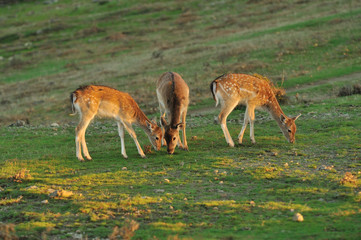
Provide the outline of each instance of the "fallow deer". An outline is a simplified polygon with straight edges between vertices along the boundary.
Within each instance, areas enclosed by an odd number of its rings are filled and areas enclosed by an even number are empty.
[[[164,138],[166,142],[167,146],[167,151],[169,154],[173,154],[177,144],[186,151],[188,148],[186,137],[186,117],[189,101],[189,87],[179,74],[172,72],[167,72],[162,75],[157,82],[157,88],[156,90],[159,103],[160,110],[161,116],[161,123],[164,129]],[[182,130],[183,136],[183,144],[181,141],[179,134],[179,130]],[[164,115],[167,115],[168,120],[167,122]]]
[[[76,144],[76,156],[80,161],[84,161],[81,152],[81,148],[86,159],[90,160],[92,159],[88,151],[85,139],[85,132],[92,119],[96,116],[115,119],[117,123],[121,144],[121,152],[124,158],[128,158],[125,148],[124,141],[124,128],[133,139],[142,158],[146,157],[137,139],[135,132],[132,127],[134,123],[144,130],[155,150],[160,150],[162,137],[162,130],[154,121],[150,121],[141,110],[133,98],[128,94],[106,86],[88,85],[90,86],[83,86],[71,93],[70,97],[74,113],[79,113],[80,117],[80,121],[76,129],[76,136],[75,140]]]
[[[229,133],[226,123],[227,116],[232,112],[235,107],[239,104],[245,105],[246,109],[243,126],[238,136],[238,141],[241,145],[246,126],[250,121],[250,136],[252,143],[255,143],[254,131],[255,109],[259,108],[268,111],[273,118],[278,124],[283,134],[290,143],[295,143],[295,138],[296,128],[295,121],[301,114],[292,118],[287,117],[283,112],[277,100],[273,91],[273,88],[268,81],[252,76],[244,74],[225,74],[215,79],[210,85],[210,87],[213,97],[216,102],[216,107],[220,102],[221,106],[221,111],[218,117],[219,122],[223,131],[226,140],[229,146],[234,147],[234,143]]]

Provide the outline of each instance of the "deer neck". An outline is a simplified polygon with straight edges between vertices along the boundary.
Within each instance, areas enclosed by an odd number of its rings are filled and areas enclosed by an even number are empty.
[[[139,109],[138,113],[136,115],[136,123],[139,127],[143,129],[146,134],[150,134],[150,131],[147,125],[147,123],[151,123],[151,122],[148,118],[144,113],[144,112]]]
[[[174,104],[171,113],[170,125],[173,126],[175,126],[180,123],[181,115],[180,117],[181,112],[181,108],[180,104]]]
[[[281,121],[281,115],[283,115],[286,119],[287,117],[282,110],[275,96],[273,96],[268,100],[270,100],[268,104],[266,104],[266,108],[267,110],[275,121],[277,122],[280,127],[284,126],[283,125]]]

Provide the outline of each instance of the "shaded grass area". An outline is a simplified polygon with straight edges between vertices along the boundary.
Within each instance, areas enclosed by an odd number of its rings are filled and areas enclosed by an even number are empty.
[[[297,143],[289,145],[281,134],[275,122],[264,113],[258,111],[255,131],[257,144],[253,145],[246,136],[244,145],[231,148],[227,146],[219,126],[213,124],[213,118],[217,111],[188,117],[189,128],[188,132],[190,151],[186,152],[178,149],[174,155],[167,155],[165,148],[158,152],[149,153],[146,160],[140,158],[130,136],[125,137],[129,160],[121,157],[119,141],[114,124],[107,122],[96,122],[89,127],[87,135],[88,146],[94,160],[83,164],[75,160],[73,126],[62,126],[58,128],[40,127],[2,128],[0,134],[1,150],[0,191],[0,204],[4,206],[0,214],[0,221],[15,224],[16,235],[34,239],[41,236],[71,238],[78,234],[91,238],[95,237],[104,238],[112,235],[115,226],[123,227],[128,219],[136,221],[140,226],[134,233],[135,238],[150,239],[168,239],[172,237],[199,239],[218,239],[226,237],[243,238],[338,238],[357,239],[360,234],[358,223],[360,216],[360,168],[360,108],[349,103],[360,101],[360,95],[324,100],[324,104],[292,105],[284,108],[285,112],[291,114],[302,113],[302,120],[298,121]],[[235,138],[240,130],[239,111],[235,111],[230,115],[228,124],[231,135]],[[73,195],[69,198],[49,196],[49,189],[72,191]],[[16,183],[12,177],[22,169],[28,170],[30,176]],[[291,217],[298,211],[304,216],[304,222],[294,222]],[[142,146],[149,144],[144,134],[138,130],[137,134]],[[344,181],[346,172],[350,172],[357,179]]]

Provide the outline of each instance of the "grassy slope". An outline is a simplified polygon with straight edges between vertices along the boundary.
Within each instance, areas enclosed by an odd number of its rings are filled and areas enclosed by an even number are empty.
[[[92,238],[109,236],[116,226],[122,227],[128,219],[135,219],[140,225],[134,236],[141,238],[175,239],[189,237],[196,239],[245,238],[255,239],[266,238],[302,239],[307,238],[339,238],[356,239],[360,237],[360,180],[340,184],[347,171],[360,178],[360,106],[361,96],[336,97],[339,87],[359,82],[361,51],[359,43],[361,38],[360,23],[361,4],[356,1],[291,1],[287,3],[271,1],[215,1],[208,3],[201,1],[170,2],[166,1],[145,1],[141,4],[130,1],[114,1],[101,5],[87,1],[60,1],[56,4],[46,5],[41,2],[9,5],[0,8],[0,55],[3,59],[0,63],[0,125],[0,187],[0,222],[16,224],[16,235],[37,239],[42,236],[66,238],[73,238],[75,233]],[[82,164],[75,161],[73,136],[76,119],[69,117],[68,94],[80,84],[97,83],[109,85],[131,93],[147,113],[157,113],[157,105],[154,92],[154,82],[161,73],[170,70],[179,72],[190,85],[192,104],[188,119],[190,152],[179,151],[173,156],[167,156],[164,149],[158,153],[150,153],[147,160],[139,159],[133,142],[127,136],[126,143],[129,160],[122,160],[120,152],[120,144],[114,124],[107,122],[94,123],[88,130],[87,139],[94,161]],[[262,73],[279,83],[284,78],[284,86],[290,89],[290,104],[282,107],[290,115],[303,114],[298,123],[297,143],[293,145],[286,144],[275,123],[264,113],[257,113],[256,132],[257,145],[250,145],[247,137],[244,145],[231,149],[226,146],[220,127],[213,124],[213,117],[219,112],[213,106],[208,87],[210,81],[224,72]],[[66,189],[76,193],[70,198],[49,198],[47,189]],[[238,110],[229,116],[230,133],[235,137],[240,129]],[[22,169],[30,170],[31,177],[18,183],[10,179]],[[4,127],[18,119],[29,119],[32,126],[21,128]],[[295,212],[301,212],[306,219],[299,224],[291,220]],[[149,144],[142,133],[137,130],[142,145]],[[54,129],[46,127],[55,120],[62,126]],[[50,201],[46,206],[40,202],[46,199]]]

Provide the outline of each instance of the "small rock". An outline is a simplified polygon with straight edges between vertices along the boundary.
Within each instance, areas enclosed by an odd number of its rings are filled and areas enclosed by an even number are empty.
[[[300,213],[296,213],[293,217],[293,221],[302,222],[304,221],[304,219],[302,215]]]
[[[46,204],[50,203],[47,201],[49,200],[44,200],[42,201],[41,202],[41,203]]]
[[[35,186],[30,186],[24,189],[29,190],[34,189],[38,189],[38,187],[34,185]]]
[[[127,170],[127,167],[123,167],[122,170]]]
[[[154,191],[157,193],[162,193],[166,190],[162,189],[155,189]]]
[[[0,61],[4,60],[4,57],[2,56],[0,56]]]
[[[218,207],[214,207],[213,210],[218,210]]]
[[[225,182],[221,181],[220,180],[219,184],[223,184]]]
[[[57,123],[53,123],[49,126],[51,127],[58,128],[59,126],[59,124]]]
[[[75,233],[72,235],[73,239],[83,239],[83,235],[79,233]]]

